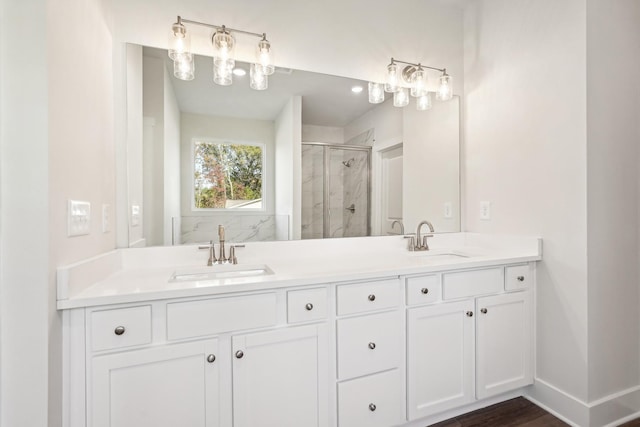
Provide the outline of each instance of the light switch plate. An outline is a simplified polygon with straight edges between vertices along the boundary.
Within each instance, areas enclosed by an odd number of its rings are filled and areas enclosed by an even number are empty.
[[[140,206],[138,205],[132,205],[131,208],[131,226],[139,226],[140,220]]]
[[[443,208],[443,215],[445,219],[449,219],[452,218],[452,203],[450,202],[445,202]]]
[[[102,207],[102,233],[106,233],[110,232],[111,227],[110,220],[110,205],[108,204],[103,204]]]
[[[68,237],[86,235],[90,234],[90,203],[83,201],[68,200],[68,226],[67,233]]]
[[[483,220],[490,220],[491,218],[491,202],[487,201],[481,201],[480,204],[480,219]]]

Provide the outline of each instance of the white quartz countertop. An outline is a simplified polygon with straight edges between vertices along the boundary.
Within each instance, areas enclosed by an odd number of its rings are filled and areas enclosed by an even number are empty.
[[[63,309],[173,298],[212,295],[328,283],[344,282],[442,271],[485,267],[502,264],[521,263],[542,260],[541,239],[534,237],[495,236],[466,233],[436,234],[430,241],[431,251],[409,252],[406,248],[406,241],[400,236],[335,239],[300,241],[246,243],[244,248],[237,248],[238,266],[206,266],[208,255],[207,250],[198,250],[197,246],[182,246],[116,250],[72,265],[58,268],[57,282],[58,294],[57,308]],[[254,276],[172,281],[175,271],[218,271],[224,269],[242,269],[244,266],[265,266],[273,273]]]

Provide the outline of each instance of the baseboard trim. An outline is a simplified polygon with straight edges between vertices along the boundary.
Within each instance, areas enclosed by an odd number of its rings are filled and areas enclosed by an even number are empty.
[[[576,427],[614,427],[620,424],[636,418],[640,415],[640,386],[633,387],[610,395],[590,403],[586,403],[563,391],[543,380],[536,379],[534,385],[528,388],[524,397],[531,401],[565,422]]]

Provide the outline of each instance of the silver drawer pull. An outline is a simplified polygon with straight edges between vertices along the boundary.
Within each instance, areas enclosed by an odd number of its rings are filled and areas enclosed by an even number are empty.
[[[517,280],[521,282],[523,282],[525,279],[525,277],[523,276],[517,276]]]
[[[369,410],[373,412],[374,411],[378,408],[377,407],[375,404],[371,403],[369,405]]]
[[[489,311],[485,308],[482,308],[481,311],[481,313],[485,314]]]
[[[422,288],[421,291],[421,293],[426,295],[426,293],[427,295],[429,291],[428,288]]]
[[[368,347],[370,348],[368,349],[374,350],[376,348],[376,344],[373,342],[369,342]]]
[[[473,312],[471,311],[467,311],[466,314],[467,317],[471,317],[473,316]]]
[[[125,327],[123,326],[119,326],[115,328],[114,333],[119,336],[124,334],[125,332]]]
[[[311,303],[307,303],[305,306],[306,310],[311,311],[313,308],[313,304]]]
[[[216,360],[216,356],[213,354],[209,354],[207,357],[207,361],[208,363],[212,363]]]
[[[376,297],[374,294],[370,294],[368,297],[368,300],[371,301],[375,301]]]
[[[242,350],[238,350],[235,354],[235,357],[239,359],[243,358],[244,354]]]

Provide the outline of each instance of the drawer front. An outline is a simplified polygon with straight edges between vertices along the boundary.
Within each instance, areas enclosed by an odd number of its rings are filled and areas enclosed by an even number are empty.
[[[327,315],[327,288],[318,288],[316,289],[300,290],[287,292],[287,318],[289,323],[294,323],[326,319]]]
[[[399,279],[392,279],[372,282],[337,286],[337,315],[344,315],[396,307],[399,305],[400,296]]]
[[[400,373],[398,369],[362,378],[344,382],[338,384],[338,411],[339,427],[387,427],[405,422],[403,407],[403,391]]]
[[[533,281],[533,274],[532,270],[529,265],[518,265],[516,266],[509,266],[505,268],[505,290],[515,290],[528,289],[532,287]]]
[[[338,320],[337,326],[338,372],[339,379],[346,379],[377,372],[398,367],[400,363],[402,342],[401,341],[402,324],[401,311],[392,312]]]
[[[443,299],[454,299],[501,292],[503,289],[503,268],[492,268],[487,269],[443,274]]]
[[[127,347],[132,346],[143,345],[151,343],[151,305],[142,306],[127,308],[96,311],[91,313],[91,347],[93,351],[97,351]]]
[[[212,335],[231,331],[263,327],[276,325],[277,319],[276,293],[268,293],[248,296],[211,299],[167,304],[167,339],[173,340]]]
[[[414,305],[431,303],[439,301],[441,298],[441,294],[440,277],[437,275],[428,275],[426,276],[406,278],[406,293],[407,305]]]

